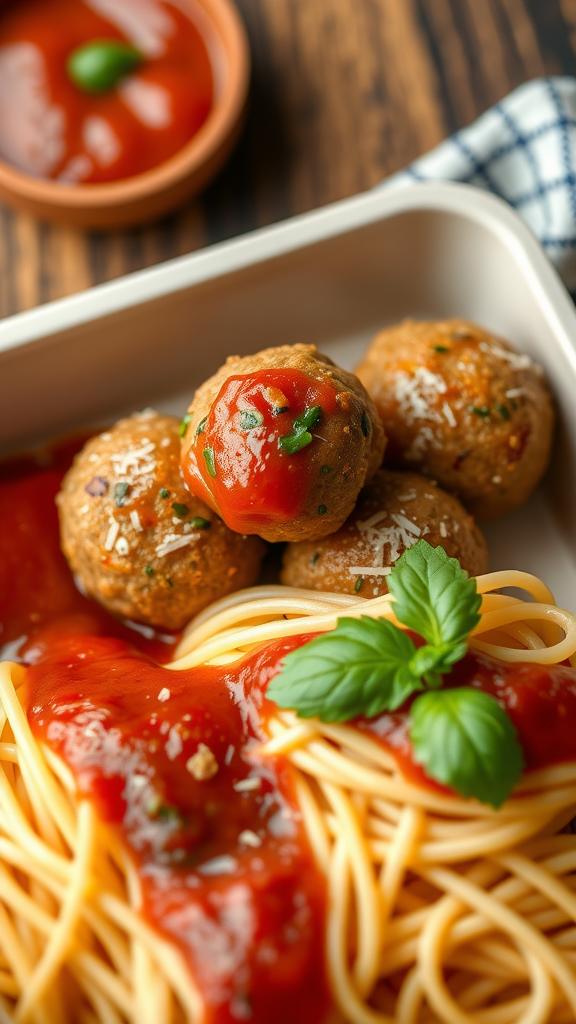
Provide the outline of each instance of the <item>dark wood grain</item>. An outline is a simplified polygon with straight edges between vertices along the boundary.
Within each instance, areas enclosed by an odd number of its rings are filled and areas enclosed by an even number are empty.
[[[576,74],[576,0],[237,0],[250,36],[253,58],[253,77],[250,110],[243,138],[225,170],[202,196],[160,223],[114,234],[83,233],[42,224],[0,206],[0,316],[5,316],[332,201],[370,187],[475,118],[517,85],[540,74]]]

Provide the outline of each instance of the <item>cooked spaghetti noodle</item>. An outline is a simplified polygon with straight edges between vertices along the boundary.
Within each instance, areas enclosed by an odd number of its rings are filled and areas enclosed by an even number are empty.
[[[576,835],[558,834],[576,813],[576,761],[527,773],[511,798],[498,810],[410,782],[401,775],[392,754],[353,726],[298,720],[291,712],[279,712],[269,723],[270,739],[260,747],[259,757],[286,756],[295,767],[300,808],[317,861],[328,879],[329,907],[326,928],[326,956],[333,999],[344,1019],[356,1024],[567,1024],[576,1018]],[[91,804],[77,799],[72,774],[32,733],[17,697],[26,672],[6,662],[0,669],[0,1019],[47,1024],[61,1020],[168,1024],[182,1020],[200,1024],[203,1010],[194,983],[177,950],[141,921],[139,885],[128,855],[97,818]],[[373,600],[271,587],[254,589],[225,599],[192,622],[170,667],[175,671],[207,663],[225,664],[274,638],[330,630],[342,614],[394,617],[391,598]],[[536,578],[512,571],[479,578],[482,617],[469,645],[503,660],[553,664],[576,659],[576,617],[556,607],[549,590]],[[492,591],[522,586],[534,599],[527,603]]]
[[[0,667],[0,1021],[36,1024],[100,1022],[104,1024],[170,1024],[201,1019],[201,1005],[193,981],[177,949],[156,934],[141,918],[139,884],[131,861],[111,830],[100,824],[90,802],[76,799],[74,778],[62,761],[35,741],[18,698],[26,675],[23,667],[5,662]]]
[[[442,795],[402,780],[392,755],[353,727],[297,720],[291,712],[281,712],[271,723],[272,738],[260,754],[288,756],[300,773],[299,790],[302,813],[318,860],[329,879],[330,903],[326,948],[332,991],[344,1017],[357,1024],[414,1024],[441,1020],[445,1024],[540,1024],[575,1020],[576,1011],[576,836],[556,834],[576,812],[576,762],[527,774],[511,799],[499,811],[467,800]],[[393,600],[310,593],[271,586],[231,596],[198,617],[186,633],[171,668],[178,669],[212,659],[226,663],[262,642],[304,632],[320,632],[334,628],[339,614],[393,617]],[[576,618],[556,606],[548,588],[534,576],[513,571],[489,574],[476,580],[482,597],[481,618],[469,646],[503,660],[555,664],[567,659],[576,664]],[[534,599],[529,603],[493,591],[508,587],[523,588]]]

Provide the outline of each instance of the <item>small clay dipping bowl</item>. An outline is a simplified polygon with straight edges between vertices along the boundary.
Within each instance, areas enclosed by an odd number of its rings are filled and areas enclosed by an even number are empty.
[[[0,198],[10,205],[45,220],[86,228],[110,229],[146,222],[165,214],[202,189],[215,175],[228,157],[240,134],[247,99],[250,71],[249,45],[243,24],[232,0],[196,0],[206,15],[206,24],[200,27],[208,48],[214,76],[214,102],[207,119],[190,141],[172,157],[148,171],[117,181],[94,184],[64,184],[26,174],[0,159]]]

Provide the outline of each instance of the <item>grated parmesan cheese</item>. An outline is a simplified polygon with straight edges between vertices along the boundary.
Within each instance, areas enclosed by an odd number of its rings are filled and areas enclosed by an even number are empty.
[[[186,763],[186,767],[190,774],[198,781],[204,781],[213,777],[218,771],[218,763],[212,750],[205,744],[200,741],[196,753],[189,758]]]
[[[113,517],[109,517],[109,527],[104,546],[105,550],[112,551],[114,547],[120,528],[119,524]]]
[[[183,743],[178,726],[173,726],[169,732],[168,740],[165,745],[165,749],[167,756],[170,760],[173,760],[182,753],[183,747]]]
[[[259,789],[261,785],[261,777],[249,777],[233,783],[233,789],[238,793],[247,792]]]
[[[367,568],[354,567],[360,573],[376,569],[369,574],[386,575],[383,571],[384,562],[394,564],[405,549],[411,547],[422,534],[421,528],[401,513],[393,513],[388,517],[387,510],[381,510],[364,521],[357,521],[356,527],[372,550],[374,557],[373,565]],[[378,526],[379,522],[387,518],[392,519],[392,525],[386,526]],[[387,546],[389,550],[388,557],[384,560],[384,553]]]
[[[431,428],[427,426],[422,426],[414,438],[410,447],[404,454],[406,460],[418,460],[426,451],[429,446],[434,447],[437,440]]]
[[[533,362],[529,356],[525,354],[520,354],[503,348],[495,342],[488,343],[482,340],[479,346],[482,351],[486,353],[490,353],[499,358],[507,362],[512,368],[518,370],[528,368],[534,366]]]
[[[112,454],[111,458],[116,474],[121,477],[128,477],[129,480],[153,473],[156,467],[156,463],[152,454],[156,447],[155,443],[150,441],[137,447],[132,447],[122,452],[118,453]]]
[[[127,539],[123,537],[119,537],[115,545],[115,550],[119,555],[124,556],[128,554],[130,549]]]
[[[220,855],[202,863],[198,868],[199,873],[206,876],[231,875],[237,870],[238,865],[236,859],[229,855]]]
[[[167,687],[163,687],[160,691],[158,695],[158,701],[165,702],[170,699],[171,693]]]
[[[448,402],[443,402],[443,408],[444,416],[451,427],[457,427],[457,422],[453,412]]]
[[[441,417],[437,410],[431,407],[437,402],[438,396],[446,392],[447,386],[443,378],[437,374],[433,373],[425,367],[420,366],[415,369],[414,373],[410,375],[402,371],[397,374],[394,393],[399,406],[399,412],[408,423],[412,423],[416,420],[425,420],[437,422],[441,422]]]
[[[238,837],[239,842],[244,845],[256,848],[261,846],[262,841],[257,834],[250,830],[244,830]]]
[[[397,526],[411,534],[418,538],[421,533],[421,529],[413,522],[409,520],[406,516],[399,513],[395,513],[390,517]]]
[[[156,547],[155,552],[158,557],[162,557],[190,544],[200,536],[196,533],[194,534],[189,534],[185,536],[173,534],[167,534],[162,542]]]
[[[382,577],[391,573],[391,567],[377,566],[355,566],[347,568],[350,575],[358,576],[360,575],[367,576]]]

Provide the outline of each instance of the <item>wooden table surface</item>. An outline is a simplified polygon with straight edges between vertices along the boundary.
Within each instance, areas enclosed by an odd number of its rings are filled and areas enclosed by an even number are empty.
[[[544,74],[576,74],[576,0],[237,0],[250,36],[253,59],[253,77],[249,116],[243,138],[225,170],[203,195],[158,224],[113,234],[87,233],[46,225],[0,206],[0,316],[5,316],[366,189],[437,144],[445,136],[468,123],[522,82]]]

